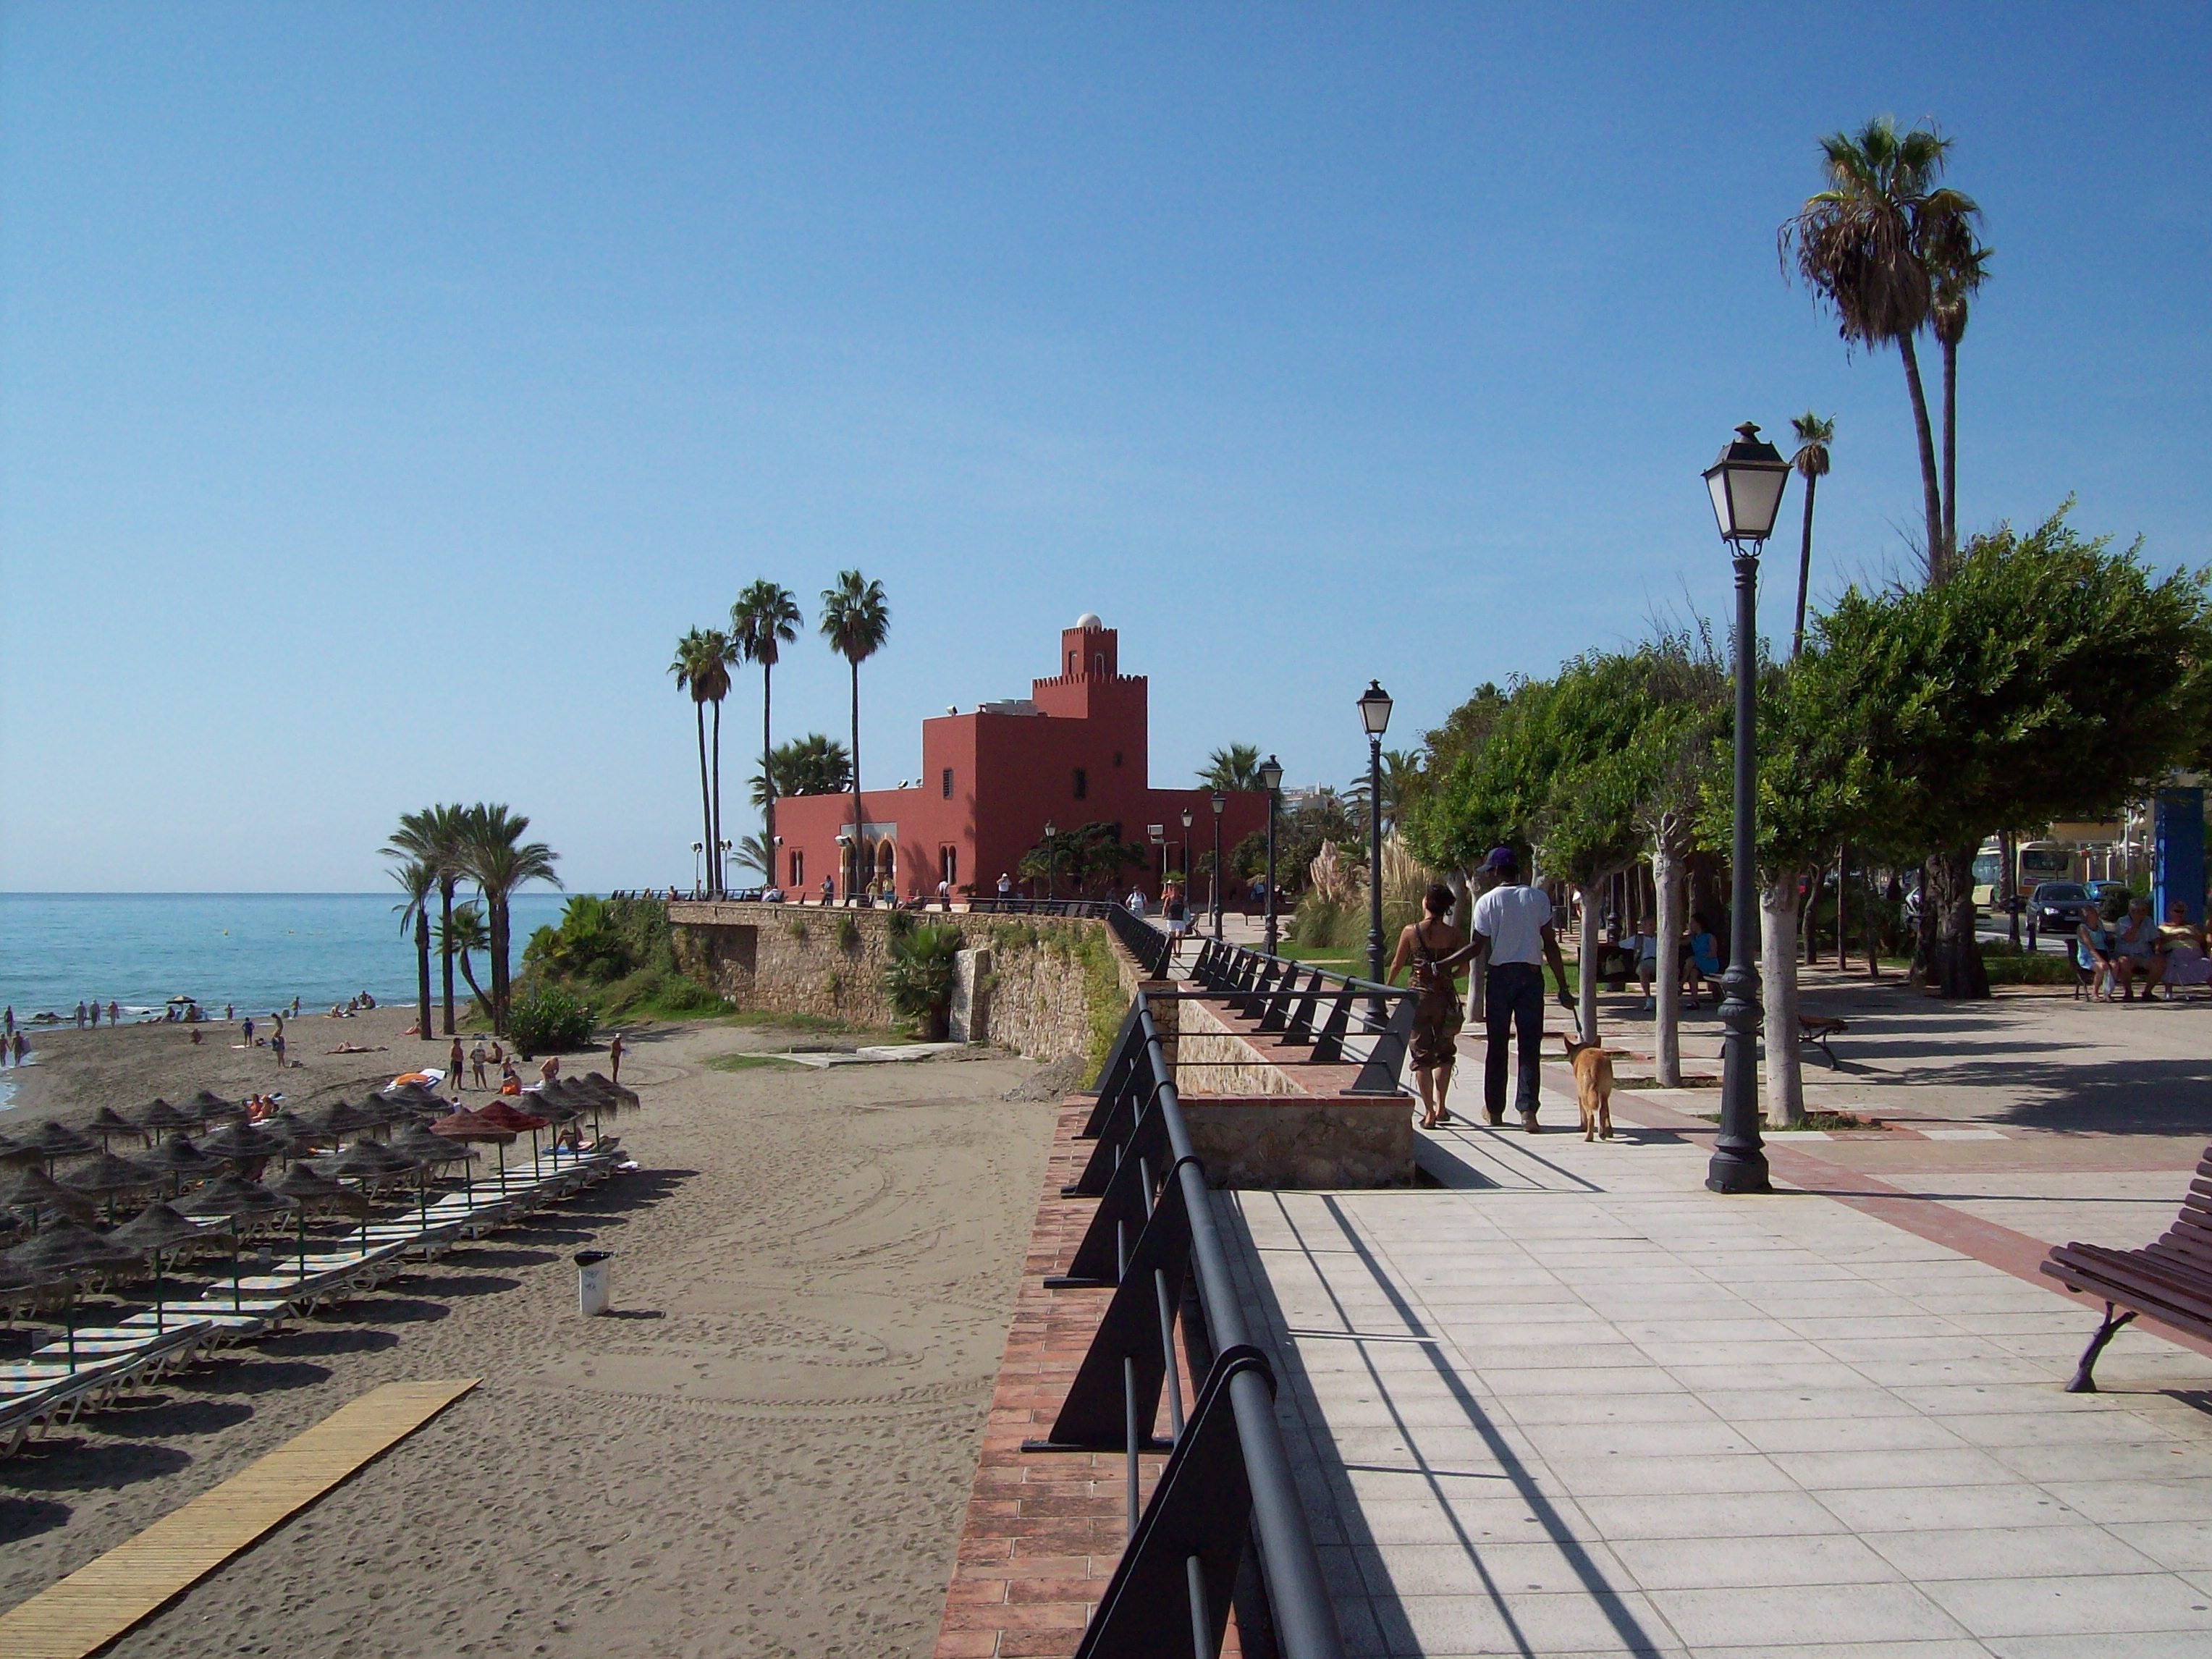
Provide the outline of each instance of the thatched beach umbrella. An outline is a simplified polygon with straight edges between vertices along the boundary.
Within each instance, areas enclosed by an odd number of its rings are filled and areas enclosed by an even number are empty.
[[[179,1206],[186,1215],[227,1218],[231,1224],[234,1312],[239,1311],[242,1304],[240,1254],[241,1237],[246,1224],[279,1213],[291,1206],[292,1200],[270,1188],[233,1174],[228,1174],[202,1188],[191,1200]]]
[[[484,1122],[477,1111],[463,1109],[430,1125],[429,1133],[459,1142],[492,1144],[498,1149],[499,1182],[502,1194],[505,1190],[503,1148],[517,1138],[517,1132],[492,1126]],[[472,1182],[466,1185],[472,1199]]]
[[[376,1111],[362,1109],[342,1098],[305,1117],[307,1127],[319,1138],[337,1142],[389,1121]]]
[[[0,1134],[0,1167],[44,1167],[45,1158],[36,1147],[27,1146],[13,1138]]]
[[[112,1244],[106,1237],[76,1222],[63,1219],[7,1252],[7,1259],[23,1271],[65,1285],[68,1366],[73,1373],[76,1361],[74,1342],[74,1306],[78,1280],[100,1269],[136,1260],[136,1252]]]
[[[234,1164],[258,1164],[286,1151],[287,1142],[282,1138],[249,1122],[233,1121],[203,1139],[198,1145],[202,1152]]]
[[[48,1120],[32,1133],[21,1139],[21,1145],[35,1150],[46,1164],[49,1176],[52,1173],[52,1165],[60,1159],[82,1156],[100,1150],[93,1140],[54,1120]]]
[[[517,1108],[503,1097],[496,1097],[476,1109],[475,1115],[479,1124],[487,1128],[507,1132],[511,1134],[531,1133],[532,1140],[534,1164],[537,1152],[536,1132],[547,1127],[547,1120]],[[501,1188],[504,1192],[503,1150],[500,1155]]]
[[[634,1111],[639,1108],[641,1101],[635,1091],[612,1081],[603,1074],[594,1071],[586,1074],[583,1080],[587,1085],[604,1090],[619,1103],[622,1109]]]
[[[157,1334],[162,1331],[165,1322],[165,1285],[162,1261],[166,1254],[173,1261],[175,1253],[202,1238],[211,1229],[192,1221],[166,1203],[155,1201],[127,1223],[111,1231],[106,1237],[110,1243],[150,1258],[152,1263]]]
[[[204,1155],[186,1136],[174,1134],[149,1150],[137,1161],[160,1172],[171,1182],[173,1193],[180,1189],[185,1182],[213,1179],[227,1168],[222,1160]]]
[[[76,1165],[70,1170],[66,1185],[75,1191],[106,1198],[107,1219],[112,1223],[117,1194],[157,1188],[167,1178],[162,1173],[139,1162],[103,1151],[88,1162]]]
[[[137,1113],[136,1121],[137,1127],[143,1133],[156,1134],[172,1133],[197,1126],[198,1119],[162,1098],[157,1097]]]
[[[326,1209],[354,1206],[366,1212],[367,1200],[346,1191],[337,1183],[316,1173],[307,1164],[295,1162],[288,1168],[283,1178],[272,1185],[271,1190],[297,1206],[298,1221],[299,1269],[303,1279],[306,1273],[307,1216],[310,1207]]]
[[[41,1168],[26,1168],[0,1191],[0,1206],[27,1223],[34,1230],[64,1220],[89,1224],[98,1213],[98,1206],[89,1197],[55,1182]]]
[[[427,1225],[427,1187],[430,1171],[472,1162],[479,1156],[465,1146],[446,1137],[438,1136],[417,1122],[395,1136],[388,1150],[415,1160],[421,1168],[417,1178],[419,1208],[423,1220]]]
[[[115,1135],[129,1135],[143,1139],[143,1133],[140,1127],[111,1107],[102,1105],[84,1127],[88,1132],[97,1136],[104,1150]]]
[[[203,1087],[188,1102],[188,1107],[203,1122],[218,1123],[244,1118],[246,1110],[241,1103],[227,1099]]]

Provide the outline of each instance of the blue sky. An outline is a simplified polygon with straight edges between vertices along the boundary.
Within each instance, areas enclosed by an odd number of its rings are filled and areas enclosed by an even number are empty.
[[[2212,561],[2207,276],[2212,62],[2203,9],[1294,7],[15,6],[0,16],[0,888],[357,890],[381,884],[374,849],[397,811],[434,799],[503,799],[532,815],[583,888],[687,878],[697,802],[690,713],[665,672],[673,640],[763,574],[813,598],[847,564],[885,582],[895,625],[861,687],[867,781],[914,775],[922,714],[1024,690],[1075,614],[1093,608],[1121,629],[1123,665],[1152,678],[1154,781],[1180,784],[1223,741],[1274,748],[1294,781],[1347,778],[1364,758],[1352,699],[1377,674],[1400,701],[1393,743],[1434,723],[1474,684],[1636,636],[1656,607],[1720,609],[1727,576],[1698,477],[1735,421],[1832,411],[1839,431],[1816,523],[1815,593],[1899,568],[1918,490],[1896,357],[1851,357],[1776,262],[1774,228],[1815,184],[1816,136],[1877,112],[1936,119],[1956,140],[1953,181],[1981,199],[1997,258],[1961,357],[1961,525],[2038,519],[2071,492],[2082,528],[2144,538],[2159,564]],[[778,735],[845,729],[843,666],[809,636],[777,675]],[[732,779],[759,730],[757,674],[725,709]],[[1779,541],[1762,625],[1787,632],[1790,561]]]

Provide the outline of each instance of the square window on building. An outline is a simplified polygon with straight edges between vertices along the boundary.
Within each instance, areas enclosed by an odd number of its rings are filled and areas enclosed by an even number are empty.
[[[951,799],[954,793],[954,769],[946,768],[942,770],[941,783],[943,799]]]
[[[1073,798],[1079,800],[1087,799],[1087,773],[1085,769],[1078,768],[1073,769]]]
[[[795,890],[803,887],[805,878],[804,851],[793,850],[789,854],[789,886]]]

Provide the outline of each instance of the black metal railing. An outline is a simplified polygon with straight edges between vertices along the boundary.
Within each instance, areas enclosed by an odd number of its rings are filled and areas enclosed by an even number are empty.
[[[1048,1285],[1114,1287],[1114,1294],[1047,1440],[1026,1443],[1025,1451],[1125,1451],[1129,1540],[1078,1648],[1079,1659],[1156,1659],[1156,1656],[1218,1656],[1233,1607],[1243,1654],[1294,1659],[1342,1659],[1342,1638],[1274,1413],[1275,1377],[1268,1354],[1251,1341],[1213,1218],[1205,1172],[1192,1147],[1150,1006],[1157,994],[1139,992],[1098,1078],[1099,1105],[1086,1132],[1099,1140],[1085,1179],[1067,1192],[1097,1191],[1101,1200],[1066,1274]],[[1139,1453],[1168,1452],[1150,1500],[1139,1505]],[[1175,1355],[1177,1331],[1196,1394],[1187,1412]],[[1170,1434],[1155,1437],[1164,1393]]]
[[[1258,1030],[1308,1047],[1308,1059],[1319,1063],[1358,1063],[1360,1073],[1346,1092],[1355,1094],[1397,1093],[1419,997],[1413,991],[1342,975],[1224,942],[1204,941],[1189,974],[1192,983],[1257,1024]],[[1365,1040],[1364,1055],[1349,1045],[1354,1038]]]

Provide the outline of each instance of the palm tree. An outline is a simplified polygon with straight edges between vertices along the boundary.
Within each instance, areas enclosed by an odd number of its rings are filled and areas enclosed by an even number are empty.
[[[463,976],[479,1004],[489,1010],[492,1002],[474,978],[470,958],[471,951],[489,951],[489,940],[483,908],[478,902],[472,901],[458,905],[441,924],[440,942],[449,959],[457,959]]]
[[[1935,185],[1944,167],[1950,141],[1924,128],[1900,134],[1889,117],[1871,119],[1856,137],[1839,131],[1820,140],[1828,187],[1809,198],[1778,234],[1784,266],[1792,261],[1808,288],[1836,313],[1841,336],[1849,343],[1897,347],[1905,368],[1921,464],[1929,580],[1942,580],[1948,563],[1942,491],[1914,336],[1929,320],[1934,289],[1924,253],[1930,228],[1978,213],[1966,197]]]
[[[864,818],[859,756],[858,691],[860,664],[883,647],[888,634],[890,614],[881,582],[865,579],[857,569],[841,571],[833,586],[822,591],[819,631],[851,666],[851,738],[852,790],[854,800],[853,870],[857,872],[861,854]],[[848,890],[859,884],[848,875]]]
[[[750,780],[748,791],[753,805],[764,811],[772,799],[843,793],[850,787],[850,760],[844,745],[818,732],[775,746],[769,755],[767,767]]]
[[[1816,482],[1830,471],[1830,447],[1836,429],[1833,416],[1823,419],[1809,410],[1791,422],[1798,447],[1790,463],[1805,481],[1803,518],[1799,579],[1791,658],[1794,661],[1802,652],[1808,592]]]
[[[1261,787],[1258,775],[1261,752],[1256,745],[1234,743],[1211,751],[1208,766],[1200,772],[1198,779],[1202,786],[1227,792],[1255,792]]]
[[[458,854],[466,810],[457,805],[442,805],[403,814],[398,826],[382,850],[385,856],[406,863],[425,862],[436,871],[442,925],[450,922],[456,884],[461,877]],[[443,1031],[449,1036],[454,1032],[453,962],[451,954],[441,948]]]
[[[794,642],[803,617],[791,592],[764,578],[751,582],[740,593],[731,612],[733,637],[741,658],[761,665],[763,672],[763,778],[767,787],[765,799],[759,803],[764,818],[761,845],[771,852],[775,845],[775,794],[771,723],[772,672],[780,658],[780,645]],[[773,862],[763,873],[773,883]]]
[[[1945,212],[1931,216],[1926,237],[1926,256],[1934,282],[1929,321],[1942,351],[1943,366],[1942,483],[1947,554],[1957,550],[1955,464],[1957,350],[1967,327],[1969,301],[1986,279],[1990,250],[1978,244],[1972,222],[1976,215],[1969,203],[1965,211]]]
[[[542,880],[558,888],[561,884],[552,868],[557,857],[545,843],[522,842],[530,820],[512,813],[505,804],[477,805],[468,811],[464,858],[465,874],[477,885],[487,912],[491,973],[491,1004],[495,1033],[503,1032],[509,994],[510,905],[513,894],[526,883]]]
[[[394,867],[390,873],[406,896],[405,902],[394,908],[399,915],[402,936],[412,927],[418,957],[418,1033],[425,1042],[431,1039],[428,899],[438,885],[438,867],[427,859],[416,859]]]
[[[698,735],[703,824],[709,896],[720,891],[719,850],[719,725],[720,703],[730,690],[729,665],[732,653],[728,637],[719,630],[694,629],[680,639],[669,672],[676,678],[679,690],[688,691],[694,702]],[[714,705],[714,760],[710,782],[706,714],[708,703]]]

